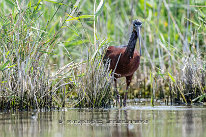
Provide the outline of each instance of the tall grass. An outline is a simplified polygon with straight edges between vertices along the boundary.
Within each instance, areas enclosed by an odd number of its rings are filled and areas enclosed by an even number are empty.
[[[102,60],[103,52],[100,50],[103,45],[126,45],[130,36],[132,19],[139,19],[143,21],[142,34],[143,53],[140,66],[133,78],[129,93],[130,98],[142,97],[151,99],[152,104],[155,105],[154,99],[163,99],[172,103],[189,103],[205,101],[206,83],[206,58],[205,53],[206,49],[205,45],[206,41],[206,24],[205,16],[206,10],[204,1],[192,1],[188,0],[184,1],[176,0],[177,1],[160,0],[156,1],[130,0],[125,1],[111,0],[106,1],[96,0],[96,2],[83,0],[71,1],[64,0],[58,1],[41,1],[7,0],[2,2],[0,13],[0,45],[0,109],[20,109],[41,108],[64,107],[107,107],[111,106],[113,98],[112,85],[112,73],[103,65]],[[124,80],[119,80],[118,89],[122,95],[126,85]]]
[[[75,106],[80,107],[91,107],[89,108],[111,107],[113,99],[113,97],[111,89],[112,83],[113,81],[112,74],[107,66],[108,66],[109,61],[105,64],[103,63],[103,59],[102,55],[101,51],[99,56],[98,53],[95,54],[92,59],[85,64],[85,68],[83,72],[85,72],[83,77],[79,79],[79,86],[76,88],[78,96],[78,104]]]
[[[24,1],[21,2],[17,1],[13,2],[9,1],[4,1],[1,6],[6,10],[1,10],[1,32],[0,36],[1,40],[0,57],[1,60],[0,65],[0,109],[17,109],[24,110],[40,108],[50,108],[56,106],[60,106],[64,103],[59,103],[57,99],[61,99],[61,102],[63,102],[61,90],[62,81],[66,81],[67,75],[58,77],[60,75],[53,76],[52,68],[50,63],[51,59],[55,54],[54,50],[56,49],[62,33],[62,27],[66,19],[61,22],[58,20],[59,25],[53,26],[49,23],[53,22],[57,13],[62,6],[63,5],[57,5],[55,9],[48,19],[44,21],[46,14],[46,9],[43,14],[40,9],[45,7],[40,0],[38,3],[31,3],[31,0],[26,6]],[[12,7],[12,11],[8,12],[7,6],[8,2]],[[70,85],[73,82],[68,82],[63,86]],[[66,67],[68,68],[72,66],[72,65]]]

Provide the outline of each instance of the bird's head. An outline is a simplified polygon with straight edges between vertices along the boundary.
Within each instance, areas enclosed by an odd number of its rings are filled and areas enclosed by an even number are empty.
[[[142,25],[142,22],[137,19],[133,21],[133,30],[136,30],[134,31],[139,32],[140,29]]]
[[[133,21],[133,31],[136,31],[139,38],[140,54],[141,57],[141,38],[140,29],[142,25],[142,22],[137,19]]]

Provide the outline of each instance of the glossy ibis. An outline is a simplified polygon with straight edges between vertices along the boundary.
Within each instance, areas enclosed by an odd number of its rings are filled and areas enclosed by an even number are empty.
[[[132,33],[129,40],[128,44],[124,46],[109,46],[104,57],[104,60],[110,59],[110,64],[109,69],[113,71],[114,73],[115,90],[117,94],[117,102],[119,102],[119,94],[117,90],[117,78],[124,77],[126,77],[126,85],[127,83],[126,91],[124,97],[123,105],[126,106],[126,102],[128,90],[128,88],[131,82],[133,74],[137,69],[138,68],[140,63],[141,49],[140,30],[142,23],[138,20],[134,20],[133,23],[133,28]],[[139,54],[135,49],[135,47],[137,40],[138,36],[139,38],[139,42],[140,50]]]

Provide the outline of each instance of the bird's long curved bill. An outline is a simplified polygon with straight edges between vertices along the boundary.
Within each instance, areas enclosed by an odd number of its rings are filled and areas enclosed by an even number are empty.
[[[141,55],[141,38],[140,27],[138,27],[138,34],[139,40],[140,52],[140,57]]]

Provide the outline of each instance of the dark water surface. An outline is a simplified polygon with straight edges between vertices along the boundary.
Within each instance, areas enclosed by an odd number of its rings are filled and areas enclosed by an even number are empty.
[[[170,106],[157,106],[153,107],[149,106],[132,105],[124,108],[100,109],[96,110],[86,109],[68,109],[61,111],[39,112],[35,113],[31,112],[0,112],[0,137],[61,137],[65,136],[70,137],[206,137],[206,108],[202,107]]]

